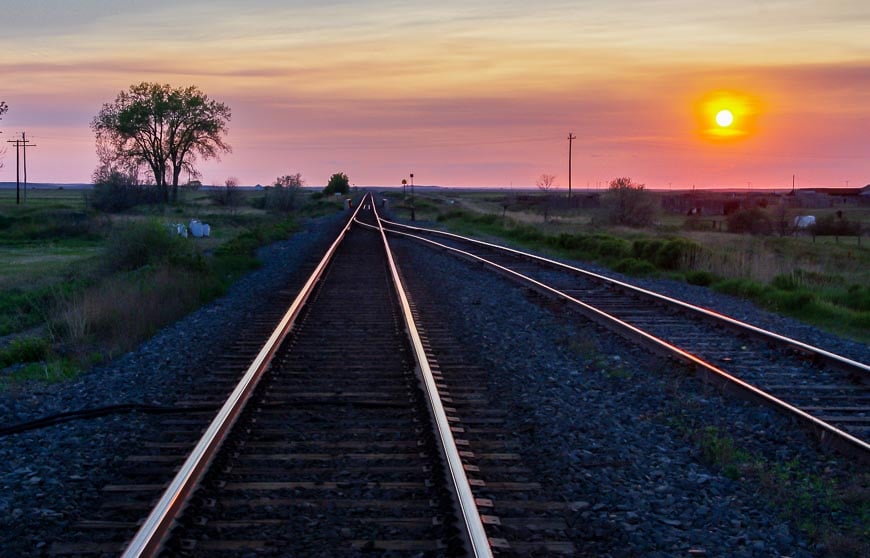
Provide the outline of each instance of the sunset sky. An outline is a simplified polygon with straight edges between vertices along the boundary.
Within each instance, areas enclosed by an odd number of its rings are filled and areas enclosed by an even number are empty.
[[[199,165],[204,184],[221,183],[232,175],[243,184],[270,183],[279,175],[301,172],[310,185],[324,184],[332,172],[345,171],[356,185],[396,185],[413,171],[416,183],[450,186],[531,186],[542,173],[555,174],[557,185],[568,187],[568,132],[575,133],[573,187],[594,186],[625,175],[652,188],[719,187],[790,187],[793,173],[799,187],[870,184],[870,4],[867,0],[698,2],[686,0],[610,1],[411,1],[253,0],[248,2],[153,0],[0,0],[0,98],[11,107],[0,123],[2,145],[24,130],[39,147],[28,151],[28,179],[33,182],[88,182],[96,163],[93,134],[88,125],[102,105],[136,82],[149,81],[196,87],[232,108],[228,139],[233,153]],[[15,149],[6,149],[0,181],[15,181]],[[734,122],[726,129],[715,124],[719,110],[730,110]]]

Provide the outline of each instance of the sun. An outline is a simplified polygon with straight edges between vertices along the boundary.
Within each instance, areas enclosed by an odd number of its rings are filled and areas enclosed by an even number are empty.
[[[725,128],[730,127],[734,120],[734,116],[731,111],[727,109],[723,109],[718,112],[715,117],[716,123],[721,127]]]
[[[761,101],[757,95],[749,93],[721,89],[708,92],[695,100],[693,107],[697,123],[697,134],[706,140],[717,142],[741,141],[751,137],[758,132],[758,117],[763,109]]]

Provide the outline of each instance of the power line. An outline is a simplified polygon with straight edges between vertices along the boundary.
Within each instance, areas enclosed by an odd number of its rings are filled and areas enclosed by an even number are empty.
[[[29,143],[29,142],[26,138],[26,133],[22,131],[22,135],[21,139],[7,140],[7,143],[14,143],[16,151],[16,203],[17,205],[21,203],[20,182],[20,152],[23,147],[24,159],[24,198],[26,203],[27,193],[27,181],[26,158],[26,147],[36,147],[36,144]]]

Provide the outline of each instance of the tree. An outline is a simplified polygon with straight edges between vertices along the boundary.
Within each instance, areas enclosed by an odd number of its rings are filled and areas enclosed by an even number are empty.
[[[536,183],[537,187],[544,192],[548,192],[552,188],[555,183],[556,176],[551,174],[541,174]]]
[[[286,212],[295,209],[297,204],[299,192],[304,183],[301,173],[294,174],[277,177],[274,185],[272,189],[266,192],[265,201],[265,207],[271,211]]]
[[[628,177],[621,177],[612,180],[609,185],[608,190],[604,193],[602,201],[607,211],[608,220],[613,224],[635,227],[642,227],[652,224],[656,214],[656,210],[654,200],[651,194],[645,190],[645,185],[635,183]]]
[[[210,99],[196,87],[173,88],[169,85],[143,82],[119,94],[113,103],[104,104],[98,115],[92,121],[91,126],[95,133],[98,146],[102,144],[107,158],[124,167],[144,164],[149,168],[165,202],[177,200],[179,178],[183,170],[195,173],[193,165],[197,158],[206,159],[214,158],[232,150],[224,140],[231,111],[226,105]]]
[[[274,185],[276,188],[280,187],[289,188],[298,188],[304,185],[304,180],[302,177],[301,173],[296,173],[296,174],[277,177]]]
[[[2,120],[2,116],[8,111],[8,104],[4,101],[0,101],[0,120]],[[5,153],[5,146],[0,146],[0,157]],[[1,159],[0,162],[0,169],[2,169],[4,165]]]
[[[323,191],[324,195],[329,195],[337,193],[348,195],[350,189],[348,176],[343,171],[332,175]]]
[[[543,213],[544,221],[548,221],[550,208],[552,201],[550,195],[550,191],[555,183],[555,175],[543,173],[540,176],[536,182],[537,187],[544,193],[544,198],[543,203],[544,209]]]

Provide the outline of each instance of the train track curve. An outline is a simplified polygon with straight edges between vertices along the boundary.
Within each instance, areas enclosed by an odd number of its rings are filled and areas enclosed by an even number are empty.
[[[388,234],[405,236],[428,246],[478,263],[521,283],[541,294],[562,301],[592,320],[654,351],[689,364],[703,378],[733,392],[768,405],[794,418],[813,431],[822,442],[870,463],[870,365],[762,329],[751,324],[570,265],[503,246],[442,231],[382,220]]]

